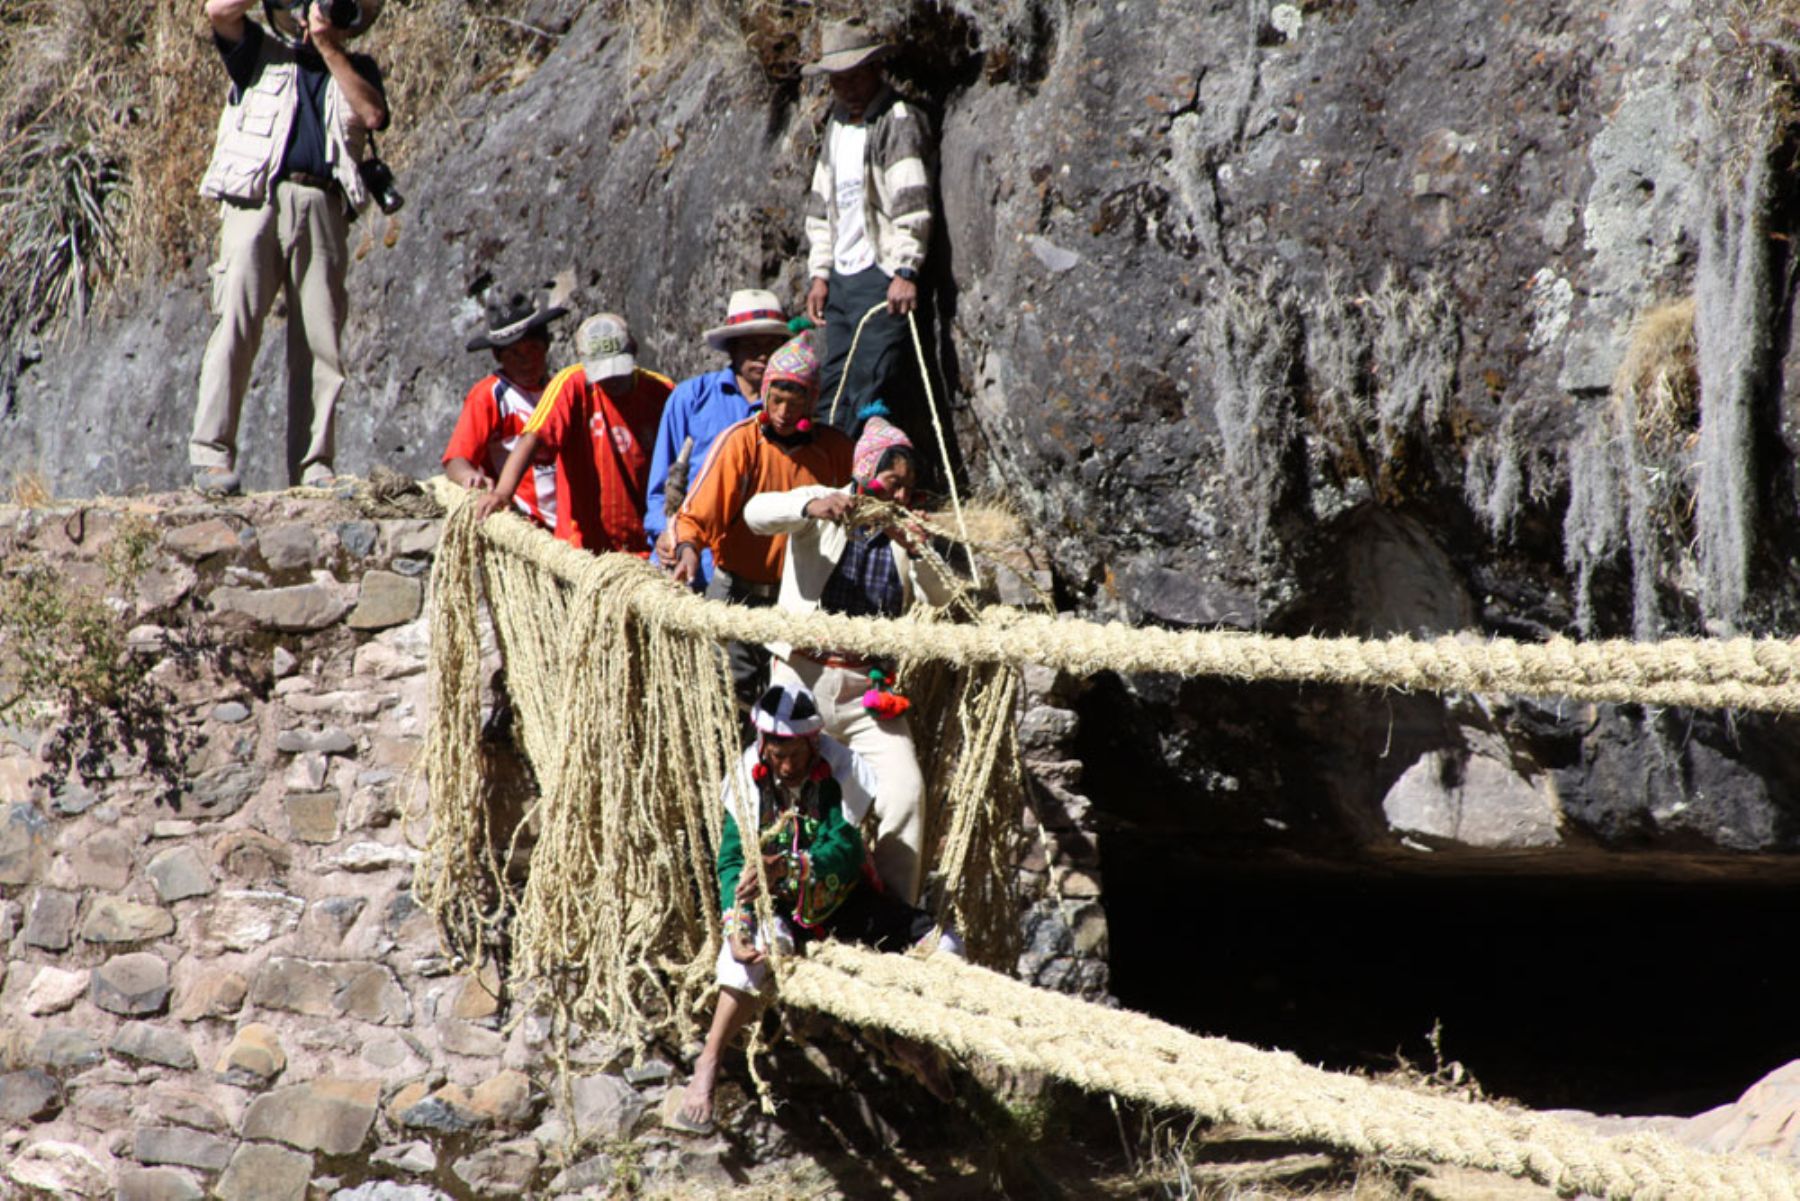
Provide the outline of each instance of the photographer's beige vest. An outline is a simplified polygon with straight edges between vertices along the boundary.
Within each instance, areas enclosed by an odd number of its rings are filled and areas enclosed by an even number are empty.
[[[253,204],[263,204],[285,151],[299,98],[293,50],[274,35],[263,36],[255,84],[226,104],[219,122],[212,159],[201,185],[201,193],[209,198]],[[357,168],[367,142],[367,131],[352,119],[352,111],[335,78],[325,86],[324,121],[327,160],[352,209],[361,209],[369,202]]]

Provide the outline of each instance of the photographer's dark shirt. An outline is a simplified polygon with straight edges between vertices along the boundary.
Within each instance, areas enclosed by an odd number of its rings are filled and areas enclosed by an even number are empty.
[[[297,171],[328,178],[332,174],[327,161],[323,116],[325,91],[331,75],[318,53],[308,45],[295,49],[296,74],[299,102],[278,176]],[[233,46],[217,36],[213,37],[234,88],[234,99],[255,82],[262,41],[267,34],[258,22],[247,19],[245,36]],[[367,55],[350,54],[352,68],[386,97],[381,73],[375,61]]]

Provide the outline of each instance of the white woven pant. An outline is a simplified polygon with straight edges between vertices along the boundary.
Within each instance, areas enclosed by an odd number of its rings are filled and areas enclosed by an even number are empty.
[[[771,665],[771,684],[802,685],[813,693],[824,721],[824,731],[868,760],[877,774],[874,807],[876,834],[872,851],[876,869],[891,894],[910,905],[917,905],[920,890],[924,825],[924,784],[906,716],[882,721],[861,706],[861,698],[870,686],[866,673],[824,665],[796,651],[786,660],[775,659]]]

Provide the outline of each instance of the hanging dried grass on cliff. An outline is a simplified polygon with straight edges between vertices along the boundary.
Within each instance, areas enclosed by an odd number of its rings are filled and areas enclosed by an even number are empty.
[[[1640,639],[1655,639],[1664,631],[1663,594],[1676,587],[1674,580],[1692,572],[1696,485],[1695,454],[1700,401],[1696,359],[1695,302],[1690,298],[1653,306],[1636,320],[1628,350],[1616,373],[1609,404],[1592,412],[1570,458],[1571,498],[1564,525],[1567,563],[1576,576],[1577,621],[1585,631],[1594,630],[1594,592],[1598,573],[1616,558],[1624,557],[1630,573],[1633,632]]]

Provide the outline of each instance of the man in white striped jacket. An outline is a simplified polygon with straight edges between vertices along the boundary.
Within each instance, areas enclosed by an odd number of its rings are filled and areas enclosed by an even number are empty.
[[[855,414],[865,403],[885,396],[906,361],[911,342],[905,317],[919,305],[919,279],[932,233],[931,132],[923,112],[894,93],[879,65],[893,50],[858,20],[826,24],[819,59],[803,67],[803,75],[828,74],[834,100],[807,202],[806,217],[811,283],[806,300],[807,315],[824,326],[826,348],[819,415],[847,430]],[[871,308],[885,301],[885,309],[864,325],[835,414],[832,409],[856,327]]]

